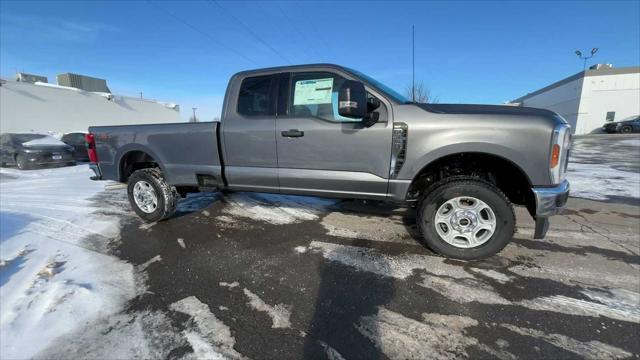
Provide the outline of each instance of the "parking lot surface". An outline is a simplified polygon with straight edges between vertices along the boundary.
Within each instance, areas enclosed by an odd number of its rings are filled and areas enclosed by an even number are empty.
[[[532,240],[533,222],[525,209],[517,207],[518,229],[512,242],[498,255],[484,261],[466,262],[446,259],[433,253],[422,244],[414,222],[414,209],[373,202],[245,193],[191,195],[181,203],[174,219],[145,225],[131,214],[123,191],[104,191],[90,199],[101,208],[97,213],[121,218],[121,234],[104,245],[100,236],[88,236],[84,242],[134,265],[136,293],[117,314],[93,319],[40,352],[41,357],[59,357],[264,358],[395,359],[418,358],[639,358],[640,351],[640,209],[639,204],[640,138],[603,136],[577,140],[569,176],[578,197],[571,197],[563,215],[552,218],[550,230],[545,240]]]

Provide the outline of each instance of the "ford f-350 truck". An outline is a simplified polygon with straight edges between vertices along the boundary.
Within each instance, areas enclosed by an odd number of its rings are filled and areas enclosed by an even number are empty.
[[[544,238],[548,227],[548,218],[561,210],[568,199],[569,185],[565,178],[571,139],[570,127],[558,114],[542,109],[504,106],[413,103],[381,83],[355,70],[331,64],[318,64],[260,69],[237,73],[229,80],[220,122],[211,122],[90,127],[87,139],[94,179],[104,179],[127,183],[129,201],[135,212],[148,223],[169,218],[175,210],[178,199],[188,193],[205,190],[250,191],[346,198],[370,199],[412,203],[416,206],[417,224],[426,244],[435,251],[452,258],[471,259],[484,258],[500,251],[513,237],[516,221],[512,204],[524,205],[535,220],[534,238]]]

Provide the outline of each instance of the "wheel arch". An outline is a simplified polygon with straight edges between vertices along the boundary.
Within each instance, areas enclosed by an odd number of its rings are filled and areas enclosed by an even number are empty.
[[[535,208],[535,199],[531,190],[533,185],[531,178],[522,166],[506,156],[494,152],[474,151],[464,151],[460,152],[451,152],[442,154],[426,163],[415,173],[407,190],[407,200],[421,196],[420,191],[425,189],[431,184],[448,177],[464,175],[478,177],[489,181],[505,193],[512,203],[527,206],[530,212]]]
[[[165,174],[165,170],[163,164],[152,150],[144,146],[136,144],[132,144],[131,146],[126,146],[120,149],[120,153],[117,157],[117,177],[120,182],[126,182],[133,171],[146,168],[158,167]]]

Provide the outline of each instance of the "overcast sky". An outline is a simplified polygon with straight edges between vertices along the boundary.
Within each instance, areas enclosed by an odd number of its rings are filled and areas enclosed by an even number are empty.
[[[270,1],[254,2],[208,1],[175,2],[159,1],[117,1],[69,2],[1,1],[0,5],[0,73],[3,78],[13,78],[16,71],[46,75],[54,84],[56,73],[71,72],[105,78],[113,93],[151,98],[179,103],[185,120],[197,106],[200,119],[207,120],[218,117],[228,77],[235,72],[252,68],[301,63],[330,62],[356,68],[401,91],[411,82],[411,25],[415,23],[416,79],[423,82],[441,102],[503,103],[582,70],[582,63],[573,52],[578,49],[588,53],[593,46],[601,49],[589,63],[613,63],[616,67],[640,65],[640,1],[615,1],[447,2],[345,2]]]

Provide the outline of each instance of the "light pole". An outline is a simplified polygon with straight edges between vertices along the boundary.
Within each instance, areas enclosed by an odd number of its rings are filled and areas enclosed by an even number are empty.
[[[191,122],[197,122],[196,115],[196,111],[197,107],[194,107],[192,108],[193,112],[193,119],[192,117],[193,121]]]
[[[580,59],[584,60],[583,67],[583,71],[586,70],[586,63],[588,59],[592,58],[599,49],[597,48],[592,48],[590,56],[583,56],[582,52],[578,50],[575,51],[575,53]]]

